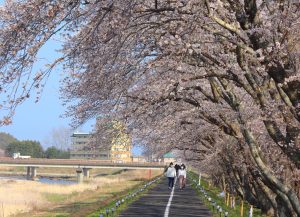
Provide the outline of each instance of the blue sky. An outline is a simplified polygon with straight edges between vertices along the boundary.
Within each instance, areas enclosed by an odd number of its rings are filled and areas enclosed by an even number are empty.
[[[47,82],[40,100],[38,103],[34,103],[35,97],[30,98],[22,104],[17,107],[15,116],[13,117],[13,121],[12,125],[0,127],[0,131],[8,133],[20,140],[37,140],[46,148],[45,140],[50,136],[51,132],[54,128],[69,127],[70,119],[63,118],[59,117],[64,114],[66,108],[62,106],[62,102],[59,98],[59,81],[61,80],[62,76],[61,68],[58,67],[53,70]],[[59,54],[56,50],[60,49],[60,42],[52,40],[45,45],[39,53],[38,57],[40,60],[34,65],[34,70],[38,70],[46,64],[54,60]],[[84,132],[90,132],[95,121],[93,120],[87,123],[76,130]],[[141,149],[134,148],[134,153],[139,154]],[[0,6],[4,1],[0,0]]]

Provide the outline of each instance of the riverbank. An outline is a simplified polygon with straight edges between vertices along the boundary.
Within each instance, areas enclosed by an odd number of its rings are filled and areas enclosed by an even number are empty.
[[[119,174],[115,172],[109,175],[102,177],[97,176],[81,184],[67,185],[56,185],[24,180],[0,180],[0,216],[20,216],[20,214],[25,217],[42,216],[46,217],[57,216],[84,216],[87,214],[92,212],[100,206],[108,203],[116,197],[121,192],[129,189],[147,179],[149,174],[147,170],[127,170],[129,171],[124,171]],[[161,171],[153,171],[152,176],[158,175]]]

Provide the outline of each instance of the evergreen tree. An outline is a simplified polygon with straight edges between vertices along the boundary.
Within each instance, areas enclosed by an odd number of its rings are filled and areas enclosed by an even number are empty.
[[[15,153],[19,152],[22,155],[28,155],[35,158],[42,158],[44,155],[43,149],[40,143],[36,141],[26,140],[24,141],[18,141],[10,143],[5,149],[6,155],[11,156]]]

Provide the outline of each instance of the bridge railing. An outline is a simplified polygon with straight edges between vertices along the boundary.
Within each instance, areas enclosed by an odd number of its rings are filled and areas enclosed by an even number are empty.
[[[165,162],[117,162],[110,160],[98,160],[78,159],[51,159],[39,158],[19,159],[15,159],[8,157],[1,157],[0,160],[0,164],[27,164],[31,164],[58,165],[92,165],[90,166],[105,165],[111,166],[120,165],[126,165],[134,167],[135,166],[146,166],[161,167],[165,166]]]

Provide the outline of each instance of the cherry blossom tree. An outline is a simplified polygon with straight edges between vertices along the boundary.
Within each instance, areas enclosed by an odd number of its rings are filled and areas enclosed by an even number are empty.
[[[260,206],[264,211],[279,216],[300,216],[299,187],[300,174],[299,77],[299,21],[300,9],[298,1],[266,0],[185,0],[181,1],[165,0],[142,1],[138,0],[122,0],[49,1],[27,0],[25,1],[8,1],[1,9],[0,51],[1,93],[8,94],[8,99],[2,102],[3,108],[8,109],[8,115],[3,117],[2,124],[8,124],[16,105],[24,101],[34,87],[39,88],[43,86],[44,79],[57,64],[63,64],[65,76],[62,91],[68,110],[67,115],[74,117],[74,125],[79,125],[87,120],[104,114],[125,121],[134,135],[156,151],[180,150],[183,157],[212,176],[215,182],[224,180],[223,187],[240,195],[250,202]],[[61,57],[49,65],[47,69],[36,73],[31,68],[39,49],[54,35],[60,33],[64,40]]]

